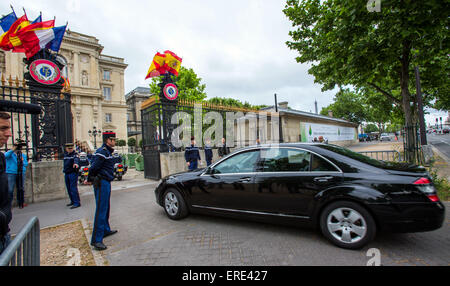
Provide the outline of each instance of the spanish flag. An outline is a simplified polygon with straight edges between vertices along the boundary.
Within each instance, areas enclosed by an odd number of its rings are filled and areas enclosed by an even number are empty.
[[[163,75],[169,72],[177,76],[181,65],[182,59],[174,53],[170,51],[165,51],[164,54],[157,52],[153,59],[152,63],[148,71],[147,75],[145,79],[149,78]]]
[[[18,19],[13,23],[8,31],[4,33],[0,36],[0,48],[6,51],[13,50],[19,52],[21,48],[19,47],[22,45],[19,39],[17,38],[16,33],[30,24],[28,20],[26,15],[24,15]]]
[[[169,69],[167,70],[176,76],[177,76],[181,66],[182,59],[179,57],[174,53],[170,51],[165,51],[166,60],[165,61],[166,68]]]

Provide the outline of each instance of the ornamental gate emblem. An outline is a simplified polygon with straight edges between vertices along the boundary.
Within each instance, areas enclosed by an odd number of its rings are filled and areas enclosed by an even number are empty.
[[[60,70],[56,64],[50,61],[43,59],[39,59],[32,62],[29,67],[29,71],[32,78],[39,83],[46,85],[52,85],[58,82],[61,78],[61,74]]]

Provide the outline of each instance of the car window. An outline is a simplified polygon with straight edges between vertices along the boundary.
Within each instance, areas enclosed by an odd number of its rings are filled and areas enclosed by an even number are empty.
[[[251,151],[240,153],[229,158],[228,158],[214,167],[212,173],[215,174],[240,173],[245,173],[254,172],[257,161],[258,163],[260,151],[255,149],[255,151]]]
[[[263,149],[261,152],[261,158],[263,161],[263,172],[290,172],[309,171],[311,154],[308,152],[303,150],[283,148],[272,148],[268,149]]]
[[[324,159],[319,156],[313,155],[312,158],[311,171],[315,172],[319,171],[323,171],[338,172],[338,171],[331,163]]]

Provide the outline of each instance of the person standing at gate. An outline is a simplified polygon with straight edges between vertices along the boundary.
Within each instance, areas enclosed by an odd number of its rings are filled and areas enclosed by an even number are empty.
[[[101,251],[107,249],[103,242],[103,238],[114,234],[118,232],[117,230],[111,230],[109,223],[111,187],[111,182],[114,178],[114,168],[115,160],[113,156],[116,138],[114,132],[105,132],[103,135],[104,144],[95,152],[93,161],[89,170],[88,178],[83,184],[93,184],[96,203],[96,207],[94,221],[91,243],[95,250],[99,250]]]
[[[78,177],[79,160],[78,153],[74,149],[74,143],[68,143],[65,145],[64,160],[64,167],[63,171],[65,175],[65,182],[67,191],[70,199],[70,203],[66,205],[71,207],[69,209],[74,209],[81,206],[80,200],[77,183]]]
[[[200,155],[199,148],[195,146],[195,139],[193,135],[191,138],[191,146],[186,148],[185,153],[185,158],[189,170],[193,170],[197,169],[198,165],[198,161],[200,161],[201,160]]]
[[[8,185],[8,179],[6,173],[6,161],[3,152],[0,152],[0,254],[6,249],[11,240],[9,232],[9,224],[12,218],[11,203],[9,198]],[[11,130],[10,115],[5,112],[0,112],[0,147],[4,146],[12,135]]]
[[[227,147],[225,138],[222,138],[222,148],[221,146],[218,150],[219,157],[221,158],[229,154],[230,152],[230,151],[229,147]]]
[[[205,158],[207,166],[210,166],[212,162],[213,154],[212,149],[210,145],[211,142],[210,139],[207,139],[204,149],[205,154]]]
[[[28,165],[28,162],[26,154],[22,152],[22,147],[27,145],[19,139],[14,145],[13,149],[5,153],[6,165],[6,171],[8,179],[9,195],[11,205],[13,201],[14,189],[17,186],[17,202],[20,209],[28,205],[24,203],[25,181],[26,173],[26,169]]]

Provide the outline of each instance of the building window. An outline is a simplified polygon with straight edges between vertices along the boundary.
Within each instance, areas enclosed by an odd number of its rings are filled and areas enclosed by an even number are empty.
[[[110,81],[110,73],[112,73],[108,70],[104,70],[103,73],[103,79],[109,81]]]
[[[105,122],[107,123],[111,123],[112,121],[112,114],[110,113],[106,113],[105,116]]]
[[[109,87],[103,87],[103,94],[104,100],[109,101],[111,101],[111,88]]]

